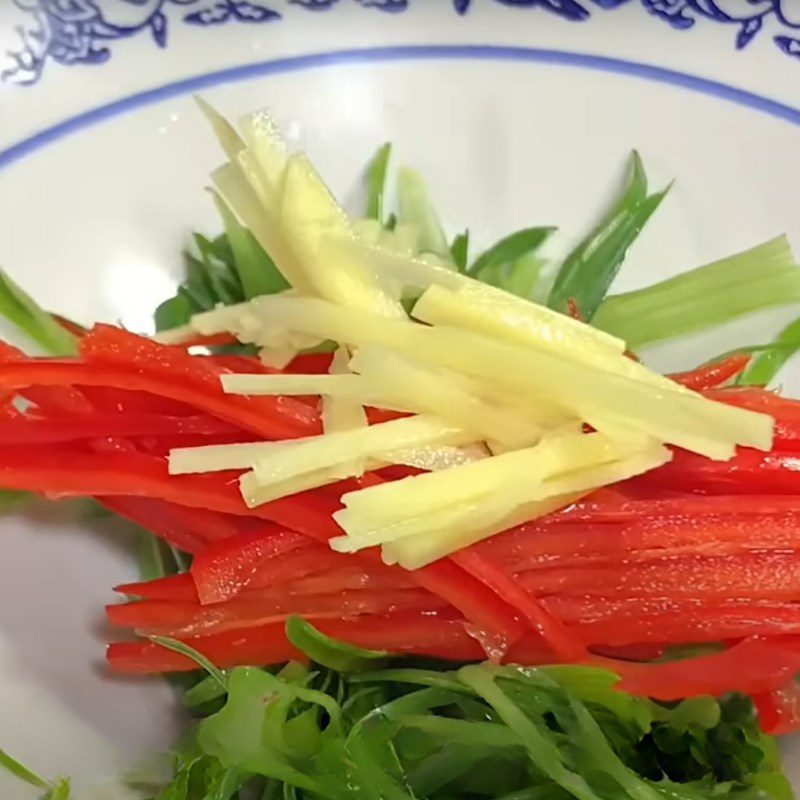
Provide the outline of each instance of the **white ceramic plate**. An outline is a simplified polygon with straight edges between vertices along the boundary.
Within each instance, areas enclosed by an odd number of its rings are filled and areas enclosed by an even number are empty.
[[[336,190],[351,201],[364,158],[383,140],[394,140],[400,160],[418,167],[429,180],[448,224],[469,224],[479,243],[527,223],[560,223],[565,247],[600,214],[632,146],[641,150],[655,185],[676,177],[675,189],[629,258],[618,285],[630,289],[785,232],[800,246],[800,6],[792,0],[443,0],[251,0],[22,0],[0,3],[0,51],[8,51],[0,91],[0,260],[42,303],[80,320],[121,320],[127,327],[147,331],[154,306],[168,294],[180,275],[179,251],[190,228],[217,227],[203,185],[220,157],[189,96],[199,91],[232,116],[268,103],[292,140],[306,147]],[[132,576],[132,564],[118,537],[100,534],[66,510],[3,519],[0,559],[0,744],[47,773],[65,773],[93,783],[169,740],[174,730],[173,703],[163,683],[112,680],[102,671],[102,605],[113,599],[109,587]],[[738,343],[761,342],[797,313],[797,308],[754,317],[723,332],[655,350],[648,355],[658,368],[684,367]],[[0,797],[23,797],[21,788],[0,778]],[[800,785],[797,746],[787,758]],[[800,380],[790,367],[784,383],[797,391]]]

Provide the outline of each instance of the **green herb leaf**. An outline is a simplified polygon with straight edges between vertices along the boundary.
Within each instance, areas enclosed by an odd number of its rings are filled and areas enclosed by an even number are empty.
[[[69,800],[71,791],[69,779],[59,779],[55,784],[46,797],[46,800]]]
[[[741,316],[770,307],[789,304],[800,300],[800,269],[796,266],[786,237],[782,236],[751,249],[681,274],[643,289],[609,297],[601,306],[593,322],[598,327],[623,339],[633,348],[710,328]]]
[[[408,784],[408,779],[394,744],[394,736],[397,730],[397,724],[373,712],[354,725],[345,743],[345,749],[354,767],[353,772],[360,787],[362,796],[371,800],[414,800],[414,795]]]
[[[617,675],[609,671],[592,667],[584,667],[571,665],[549,666],[540,668],[541,673],[553,679],[562,687],[581,701],[588,704],[594,709],[602,708],[610,712],[618,720],[622,720],[641,736],[648,731],[654,719],[654,706],[648,702],[616,689],[619,679]]]
[[[459,271],[463,273],[467,272],[469,253],[469,230],[463,232],[455,236],[450,246],[450,251],[452,259]]]
[[[526,299],[534,299],[542,270],[546,263],[533,252],[506,266],[505,275],[501,277],[499,288]]]
[[[208,675],[186,691],[183,697],[186,705],[191,708],[195,708],[206,704],[225,696],[227,693],[227,684],[221,685],[216,676]]]
[[[26,336],[41,347],[48,353],[54,355],[73,355],[77,353],[77,338],[64,328],[48,313],[41,308],[4,270],[0,269],[0,314],[13,324]]]
[[[189,800],[189,789],[191,773],[196,761],[181,768],[178,772],[175,777],[157,796],[155,800]]]
[[[192,236],[200,256],[199,276],[207,289],[208,293],[203,303],[214,301],[227,305],[239,302],[242,297],[242,286],[231,263],[227,263],[220,260],[217,253],[222,251],[218,244],[219,240],[212,241],[196,231]]]
[[[179,291],[189,298],[198,310],[208,310],[214,307],[221,301],[214,286],[214,281],[210,276],[206,257],[201,254],[201,258],[196,257],[187,251],[184,255],[187,279],[179,288]],[[204,238],[195,232],[193,239],[197,245]]]
[[[326,636],[300,617],[292,616],[286,620],[286,636],[293,645],[303,652],[313,661],[331,669],[341,672],[357,672],[375,664],[376,661],[385,660],[389,657],[389,652],[364,649],[338,641]]]
[[[257,787],[249,781],[255,775],[267,780],[259,790],[268,800],[312,795],[323,800],[451,800],[463,796],[502,800],[709,800],[717,798],[788,800],[774,741],[759,732],[751,701],[734,695],[721,701],[702,696],[667,707],[616,690],[617,676],[605,670],[579,666],[528,668],[473,665],[457,670],[402,668],[343,676],[324,670],[317,674],[292,661],[275,674],[252,668],[235,668],[229,676],[227,701],[221,710],[199,724],[196,737],[180,750],[172,799],[205,798],[198,786]],[[325,639],[325,646],[339,653],[347,646]]]
[[[227,676],[203,655],[194,649],[182,642],[174,639],[158,636],[149,636],[149,640],[155,644],[185,656],[189,658],[196,663],[199,667],[207,672],[210,677],[214,679],[220,688],[227,690],[228,682]]]
[[[233,264],[237,272],[245,300],[258,296],[279,293],[289,288],[289,283],[280,272],[271,258],[256,240],[252,233],[240,223],[225,201],[215,192],[211,192],[216,206],[222,218],[227,240],[233,256]],[[226,303],[238,302],[235,298]]]
[[[449,262],[452,261],[450,249],[440,219],[429,199],[425,182],[419,174],[404,167],[398,173],[398,197],[399,211],[396,221],[415,226],[420,232],[419,244],[420,252],[434,254]]]
[[[192,556],[171,545],[170,544],[169,549],[173,559],[177,573],[186,573],[190,570],[192,562]]]
[[[746,385],[766,386],[774,380],[784,365],[800,348],[800,319],[791,323],[780,332],[771,346],[762,350],[756,358],[752,359],[747,367],[740,375],[736,381],[738,385]]]
[[[505,237],[487,250],[469,268],[468,273],[479,279],[485,270],[501,265],[511,265],[523,258],[536,252],[557,228],[551,227],[534,227],[520,230]]]
[[[0,514],[16,508],[23,504],[36,498],[32,493],[19,490],[5,489],[0,489]]]
[[[210,782],[203,800],[232,800],[243,787],[251,780],[249,774],[242,774],[239,770],[234,768],[228,769],[221,768]]]
[[[724,360],[735,355],[746,355],[750,354],[768,352],[774,349],[782,350],[782,346],[769,343],[768,344],[745,346],[726,351],[707,360],[700,365],[703,366],[711,365]]]
[[[639,154],[634,151],[630,177],[623,193],[606,218],[573,250],[559,270],[548,299],[548,306],[564,313],[569,312],[569,301],[574,302],[584,321],[591,321],[613,282],[629,248],[669,191],[669,187],[658,194],[647,196],[647,180]]]
[[[553,737],[547,734],[542,722],[533,721],[505,692],[496,682],[494,671],[484,666],[473,665],[461,668],[458,674],[461,681],[470,687],[494,709],[500,718],[517,737],[522,744],[535,770],[563,788],[579,800],[602,800],[592,788],[581,775],[568,768],[560,751]]]
[[[44,789],[51,789],[51,784],[23,765],[7,753],[0,748],[0,768],[2,768],[22,781],[37,788]]]
[[[454,672],[448,672],[408,668],[398,668],[353,675],[349,679],[352,684],[379,683],[387,683],[408,684],[441,689],[453,692],[470,692],[461,682],[457,680]]]
[[[213,200],[223,222],[225,233],[212,240],[196,232],[192,237],[200,258],[185,251],[186,280],[178,287],[175,295],[159,305],[155,312],[156,330],[161,331],[186,325],[194,314],[223,305],[236,304],[256,296],[279,293],[290,286],[270,258],[249,230],[241,224],[222,198],[212,190]]]
[[[174,555],[168,545],[148,531],[140,530],[137,538],[136,555],[140,578],[144,581],[149,581],[175,574],[179,571]]]
[[[179,293],[161,303],[156,309],[154,313],[154,318],[157,331],[169,330],[187,324],[193,314],[198,310],[188,296],[182,293]]]
[[[267,777],[325,798],[343,799],[349,796],[346,785],[339,776],[343,772],[345,761],[338,706],[330,697],[298,685],[289,683],[264,671],[250,668],[236,668],[230,673],[228,701],[221,711],[201,723],[198,732],[198,741],[204,752],[219,759],[224,766]],[[330,722],[324,731],[320,730],[317,750],[310,758],[305,743],[299,753],[286,739],[286,725],[298,709],[298,703],[320,704],[330,716]]]
[[[383,222],[385,194],[389,163],[392,147],[391,143],[386,142],[378,149],[368,165],[365,177],[365,184],[367,195],[365,217],[374,219],[381,223]]]

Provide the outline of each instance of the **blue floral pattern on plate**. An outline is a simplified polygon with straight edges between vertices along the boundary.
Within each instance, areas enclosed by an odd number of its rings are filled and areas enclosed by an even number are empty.
[[[267,23],[279,21],[282,16],[279,5],[293,4],[314,11],[331,10],[347,2],[356,2],[362,7],[388,13],[403,13],[411,2],[422,3],[426,0],[110,0],[12,0],[28,19],[18,27],[19,47],[8,54],[10,62],[0,73],[0,80],[26,85],[36,84],[50,62],[65,65],[105,63],[111,56],[111,45],[120,39],[149,34],[158,47],[167,48],[169,26],[175,22],[206,27],[232,23]],[[725,25],[735,31],[735,48],[743,49],[769,25],[774,44],[785,54],[800,59],[800,3],[795,0],[480,0],[518,9],[537,9],[574,22],[586,21],[598,14],[633,4],[677,30],[686,30],[701,22]],[[466,15],[477,0],[451,0],[455,15]]]

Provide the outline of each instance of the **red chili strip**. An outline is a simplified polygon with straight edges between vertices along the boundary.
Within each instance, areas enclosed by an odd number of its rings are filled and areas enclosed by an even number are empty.
[[[191,572],[197,591],[200,603],[204,605],[223,602],[239,594],[244,585],[257,573],[263,561],[303,547],[310,541],[305,536],[266,522],[259,530],[227,539],[197,556],[192,563]]]
[[[125,584],[114,587],[114,591],[132,597],[138,597],[143,599],[182,603],[198,603],[197,593],[192,576],[186,573],[172,575],[150,581],[138,582]]]
[[[679,514],[651,518],[645,517],[624,522],[583,523],[577,522],[550,524],[545,521],[501,534],[479,546],[484,555],[516,573],[543,568],[589,565],[596,563],[614,564],[690,555],[710,557],[757,551],[781,550],[800,551],[800,510],[775,514],[725,514],[701,516],[686,516]]]
[[[188,380],[186,375],[178,372],[172,377],[155,372],[148,372],[143,368],[131,369],[130,365],[101,365],[72,361],[41,360],[0,364],[0,390],[20,390],[29,397],[31,387],[48,387],[97,386],[144,391],[156,396],[180,401],[237,426],[269,438],[292,438],[320,433],[318,414],[309,406],[289,398],[259,398],[255,400],[239,396],[225,395],[219,385],[215,388]]]
[[[618,598],[553,596],[541,600],[548,611],[570,626],[587,646],[624,646],[647,643],[662,644],[680,644],[722,641],[757,636],[765,637],[800,634],[800,605],[786,602],[741,602],[733,601],[704,603],[693,600],[678,601],[661,598]]]
[[[758,713],[761,726],[765,732],[774,736],[788,735],[800,731],[800,682],[793,676],[786,684],[772,691],[755,694],[753,698]]]
[[[331,595],[295,595],[276,590],[255,600],[244,597],[219,604],[203,606],[196,604],[144,600],[106,607],[107,618],[112,625],[131,628],[141,633],[165,635],[172,637],[205,636],[235,629],[251,628],[286,619],[290,615],[298,614],[310,619],[336,619],[385,614],[397,611],[416,611],[428,613],[445,608],[444,601],[435,599],[426,591],[419,589],[407,589],[389,592],[365,590],[349,591],[338,591]]]
[[[316,620],[315,626],[328,636],[366,648],[461,661],[477,661],[485,657],[485,652],[477,640],[466,631],[463,621],[448,615],[402,612],[388,616],[362,617],[352,620]],[[305,660],[305,656],[286,641],[284,623],[274,623],[266,626],[232,631],[216,635],[185,639],[186,643],[203,654],[222,669],[242,664],[265,665],[281,663],[291,659]],[[197,669],[189,658],[149,642],[111,644],[107,656],[112,671],[131,674],[147,674]],[[547,652],[539,640],[516,645],[514,655],[522,663],[541,663]]]
[[[0,419],[0,442],[6,445],[57,443],[111,437],[149,437],[195,435],[209,436],[217,434],[241,434],[241,429],[227,422],[208,415],[176,416],[149,414],[95,412],[90,415],[76,414],[42,418],[22,416],[12,420]]]
[[[737,376],[746,369],[752,357],[748,355],[734,355],[716,362],[698,367],[690,371],[675,373],[668,376],[676,382],[690,389],[697,391],[712,389],[723,385]]]
[[[773,452],[767,453],[746,449],[740,449],[732,460],[725,462],[711,461],[695,454],[676,449],[672,461],[653,471],[633,479],[629,484],[653,492],[669,490],[712,495],[760,494],[800,494],[800,454]]]
[[[623,559],[614,563],[542,568],[516,575],[517,586],[537,596],[583,596],[613,598],[659,598],[669,600],[696,600],[700,602],[715,602],[727,600],[752,601],[764,600],[793,602],[800,600],[800,555],[793,553],[748,553],[721,557],[677,556],[638,562]]]
[[[800,637],[786,637],[768,641],[755,638],[747,639],[723,652],[682,660],[655,664],[609,663],[608,667],[621,675],[620,690],[662,701],[672,701],[703,694],[718,696],[734,691],[749,694],[757,694],[773,691],[783,686],[800,671]]]
[[[527,591],[511,574],[479,554],[477,550],[467,548],[452,555],[453,561],[475,576],[481,576],[482,581],[500,597],[522,613],[530,625],[552,649],[557,660],[567,663],[579,661],[586,655],[585,646],[536,600],[536,592]]]

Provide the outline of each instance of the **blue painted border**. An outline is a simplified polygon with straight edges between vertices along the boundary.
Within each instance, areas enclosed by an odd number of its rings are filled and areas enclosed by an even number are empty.
[[[133,110],[174,97],[220,85],[261,77],[329,66],[421,60],[445,60],[452,59],[491,60],[536,63],[582,68],[639,78],[682,88],[737,104],[800,126],[800,109],[770,99],[723,83],[656,66],[606,57],[556,50],[488,45],[422,45],[343,50],[276,59],[234,67],[174,82],[126,97],[75,116],[37,133],[0,152],[0,169],[59,140],[82,130]]]

